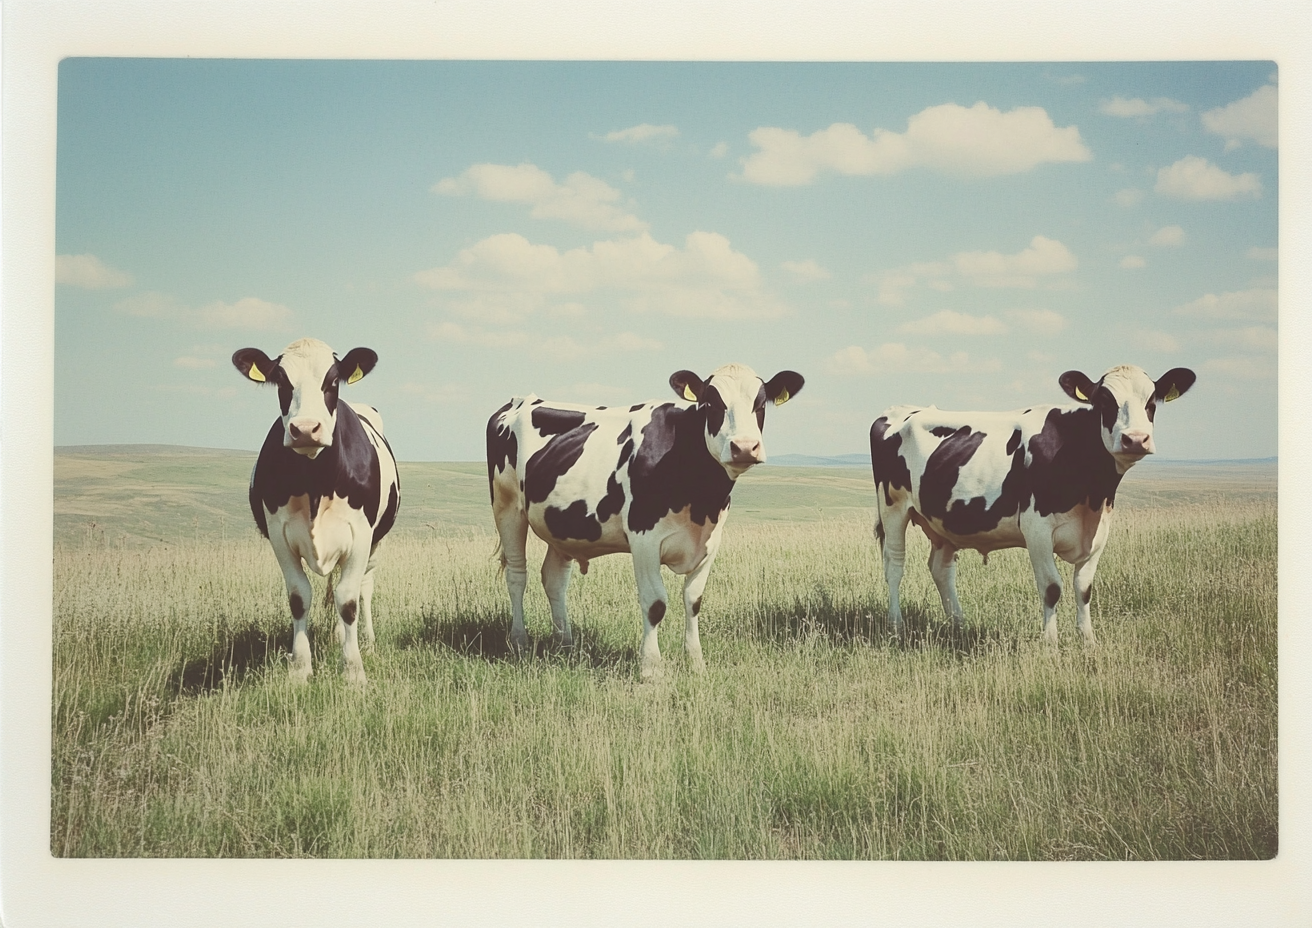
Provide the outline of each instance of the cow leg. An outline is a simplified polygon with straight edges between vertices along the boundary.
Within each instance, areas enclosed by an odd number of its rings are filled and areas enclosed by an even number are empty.
[[[660,556],[659,545],[645,544],[634,544],[631,550],[643,625],[643,630],[639,653],[641,678],[645,681],[659,677],[662,672],[657,630],[667,611],[667,596],[660,568]]]
[[[373,648],[375,644],[375,635],[373,627],[371,602],[374,586],[374,573],[376,562],[372,551],[361,583],[360,602],[361,633],[366,647]]]
[[[957,561],[957,549],[946,542],[940,545],[932,544],[929,559],[929,568],[939,593],[944,610],[953,623],[954,628],[958,631],[962,629],[964,617],[956,591],[955,580]]]
[[[683,593],[685,612],[685,649],[690,667],[697,673],[704,673],[705,667],[700,640],[698,623],[704,589],[719,546],[723,524],[723,519],[707,541],[707,552],[701,563],[685,577]]]
[[[1091,621],[1091,598],[1093,579],[1108,536],[1108,520],[1104,518],[1101,522],[1094,538],[1089,557],[1075,566],[1073,578],[1076,592],[1077,626],[1087,644],[1091,645],[1096,643]]]
[[[312,659],[308,636],[308,620],[312,599],[312,587],[302,565],[300,557],[290,550],[277,534],[270,532],[270,538],[276,558],[283,573],[293,620],[293,636],[290,667],[290,679],[304,684],[312,673]]]
[[[567,610],[566,592],[573,572],[573,559],[549,545],[541,570],[541,578],[550,606],[553,622],[560,646],[564,648],[572,648],[573,643]]]
[[[336,586],[334,597],[337,614],[343,631],[342,654],[345,675],[348,682],[359,685],[365,684],[366,680],[359,647],[357,620],[359,616],[364,581],[369,562],[369,555],[353,551],[342,566],[340,577]]]
[[[512,619],[510,636],[512,649],[520,653],[529,646],[524,623],[523,600],[527,583],[527,566],[526,549],[528,526],[527,516],[515,502],[498,509],[495,513],[497,529],[500,537],[502,563],[511,604]]]
[[[1054,560],[1054,550],[1051,535],[1045,532],[1036,537],[1026,537],[1026,544],[1033,568],[1037,588],[1043,603],[1043,637],[1049,643],[1055,646],[1058,640],[1056,621],[1056,607],[1062,592],[1061,577]]]
[[[887,507],[880,504],[876,525],[876,535],[880,541],[884,571],[889,596],[888,617],[894,634],[900,638],[903,633],[903,618],[900,606],[899,590],[904,571],[906,531],[909,519],[907,513],[902,509]]]

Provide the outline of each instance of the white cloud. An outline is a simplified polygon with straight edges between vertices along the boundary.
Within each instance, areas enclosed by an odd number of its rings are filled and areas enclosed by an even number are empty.
[[[1258,175],[1251,173],[1232,175],[1203,158],[1191,155],[1181,159],[1170,166],[1159,170],[1154,191],[1161,195],[1190,200],[1230,200],[1242,197],[1260,197],[1263,188]]]
[[[1278,260],[1278,249],[1275,247],[1250,247],[1245,253],[1247,258],[1251,260],[1273,262]]]
[[[897,331],[906,334],[929,335],[981,335],[998,334],[1007,331],[1007,327],[993,316],[975,316],[944,310],[933,315],[901,325]]]
[[[947,261],[919,262],[885,272],[880,279],[879,302],[889,305],[904,305],[906,291],[922,283],[934,289],[950,291],[953,287],[952,278],[960,278],[980,287],[1033,289],[1038,286],[1039,277],[1051,277],[1073,271],[1079,262],[1062,242],[1036,234],[1028,247],[1015,254],[1006,254],[995,251],[958,252]]]
[[[742,160],[741,179],[757,184],[781,186],[810,184],[822,170],[848,175],[890,175],[918,165],[953,175],[988,176],[1022,173],[1046,162],[1089,161],[1093,155],[1082,142],[1077,127],[1056,128],[1043,108],[1020,106],[1006,113],[980,102],[969,108],[952,103],[929,107],[910,117],[905,134],[876,128],[869,137],[851,123],[835,123],[806,137],[794,130],[763,126],[749,133],[749,140],[760,150]]]
[[[1210,340],[1214,343],[1236,348],[1262,352],[1275,352],[1278,345],[1277,330],[1269,326],[1248,326],[1240,328],[1211,330],[1208,334]]]
[[[1183,244],[1186,236],[1184,230],[1177,224],[1160,228],[1151,236],[1148,243],[1153,246],[1174,247]]]
[[[1244,140],[1250,139],[1265,147],[1277,148],[1277,91],[1274,85],[1269,84],[1260,88],[1248,97],[1205,112],[1200,117],[1207,131],[1225,138],[1227,151],[1240,146]]]
[[[1140,269],[1146,266],[1147,263],[1145,259],[1137,255],[1126,255],[1119,260],[1119,267],[1123,269]]]
[[[430,337],[442,342],[493,348],[517,347],[528,344],[529,340],[528,334],[523,331],[489,330],[482,327],[461,325],[453,322],[442,322],[429,326]]]
[[[88,289],[109,289],[129,286],[134,282],[131,275],[105,264],[101,259],[92,254],[56,255],[56,283]]]
[[[1015,309],[1006,311],[1005,316],[1014,323],[1023,327],[1033,334],[1048,335],[1054,335],[1065,329],[1068,323],[1064,316],[1054,311],[1045,309]]]
[[[1277,378],[1277,366],[1273,359],[1251,356],[1244,356],[1235,358],[1218,358],[1205,361],[1201,366],[1201,373],[1205,375],[1215,375],[1246,380],[1268,380]]]
[[[201,358],[189,356],[182,356],[174,359],[173,365],[182,368],[195,370],[215,367],[215,361],[211,359]]]
[[[1277,291],[1273,288],[1255,288],[1247,290],[1222,293],[1218,295],[1209,293],[1189,303],[1176,307],[1173,312],[1178,315],[1199,318],[1247,321],[1275,321],[1277,314]]]
[[[429,404],[446,406],[453,405],[463,405],[469,402],[470,396],[468,388],[462,383],[435,384],[408,382],[401,386],[401,392],[408,396],[415,397]]]
[[[1114,197],[1116,203],[1123,208],[1130,208],[1136,205],[1142,201],[1144,197],[1144,192],[1136,188],[1128,188],[1117,191]]]
[[[829,279],[833,276],[830,271],[820,265],[813,259],[807,259],[803,261],[785,261],[781,263],[781,267],[792,275],[797,282],[806,282]]]
[[[431,188],[436,193],[448,196],[473,195],[486,200],[532,205],[532,218],[561,220],[586,228],[607,231],[642,231],[648,224],[615,206],[623,194],[601,180],[583,172],[574,172],[561,184],[557,184],[551,174],[528,162],[513,166],[483,163],[471,166],[457,177],[444,178]]]
[[[729,147],[726,142],[721,141],[711,148],[709,152],[709,156],[717,159],[725,157],[728,153]]]
[[[626,129],[613,131],[601,136],[593,136],[609,143],[625,143],[634,144],[652,141],[666,141],[678,137],[679,131],[675,125],[653,125],[646,122]]]
[[[253,297],[245,297],[233,303],[216,301],[201,308],[194,313],[195,320],[202,326],[214,328],[236,328],[262,330],[285,330],[293,314],[288,307]]]
[[[1148,101],[1138,98],[1126,99],[1118,95],[1109,100],[1103,101],[1099,107],[1099,111],[1106,115],[1125,118],[1151,116],[1161,112],[1176,113],[1186,112],[1190,109],[1187,104],[1165,97],[1158,97]]]
[[[631,311],[658,311],[671,315],[722,318],[761,318],[781,315],[786,307],[763,290],[758,266],[750,258],[734,250],[726,237],[715,233],[697,231],[688,235],[682,248],[658,242],[646,233],[629,238],[593,242],[593,246],[560,251],[553,246],[534,244],[516,233],[496,234],[462,250],[450,264],[414,274],[415,282],[454,297],[447,305],[464,316],[505,323],[541,308],[551,297],[580,297],[603,292],[618,292],[621,304]]]
[[[966,352],[956,352],[946,358],[934,351],[917,347],[911,348],[901,343],[885,343],[869,351],[859,346],[850,346],[840,350],[830,357],[829,367],[835,373],[842,375],[865,375],[887,373],[955,373],[996,372],[1002,368],[997,361],[972,362]]]
[[[186,310],[178,304],[172,296],[155,291],[145,291],[124,299],[115,303],[115,309],[128,315],[143,318],[176,318],[185,314]]]

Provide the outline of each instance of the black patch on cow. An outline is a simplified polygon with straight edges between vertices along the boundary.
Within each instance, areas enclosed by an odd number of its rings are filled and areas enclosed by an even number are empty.
[[[1092,587],[1091,583],[1085,590],[1082,595],[1083,604],[1088,605],[1091,599]]]
[[[334,413],[338,405],[340,380],[339,365],[335,360],[326,373],[321,388],[329,414]]]
[[[753,408],[757,421],[758,429],[763,431],[765,418],[765,405],[768,398],[765,385],[763,382],[755,398]]]
[[[891,490],[894,488],[911,489],[911,475],[908,465],[899,452],[902,442],[902,435],[896,432],[886,437],[889,424],[888,418],[880,416],[872,425],[870,434],[872,467],[874,480],[877,488],[883,486],[886,505],[892,506]]]
[[[371,525],[376,525],[381,501],[381,471],[377,450],[369,440],[362,422],[349,404],[341,404],[337,415],[333,444],[321,450],[314,460],[299,454],[283,444],[284,428],[281,420],[276,420],[268,433],[257,460],[250,493],[253,511],[261,504],[271,514],[286,504],[292,496],[309,495],[311,519],[317,517],[320,501],[335,495],[345,499],[350,507],[362,510]],[[256,510],[256,521],[267,538],[267,523]]]
[[[631,501],[628,516],[628,530],[641,532],[650,531],[664,515],[690,507],[690,520],[700,525],[718,521],[720,514],[728,505],[733,482],[718,461],[709,453],[704,436],[707,428],[705,406],[682,407],[667,402],[653,409],[651,419],[641,432],[641,442],[629,467]]]
[[[512,408],[513,402],[508,402],[489,419],[486,431],[486,438],[489,490],[493,503],[495,499],[492,484],[496,471],[517,467],[517,439],[512,429],[502,423],[502,415]]]
[[[1091,403],[1094,409],[1100,416],[1103,427],[1110,433],[1114,427],[1120,412],[1120,403],[1109,389],[1102,385],[1101,379],[1091,397]]]
[[[353,625],[356,619],[357,611],[357,601],[351,600],[342,605],[340,612],[342,620],[346,625]]]
[[[293,396],[293,385],[284,370],[278,365],[271,374],[270,379],[276,383],[278,388],[280,406],[282,415],[287,417]]]
[[[1012,464],[1002,482],[999,495],[990,507],[982,495],[967,500],[952,500],[952,492],[958,482],[961,468],[971,460],[986,437],[986,432],[972,432],[969,426],[962,426],[942,442],[929,457],[921,482],[920,497],[921,508],[925,515],[940,519],[947,530],[955,534],[970,535],[993,530],[1004,518],[1013,517],[1029,505],[1024,454],[1017,429],[1008,443]]]
[[[1042,430],[1031,437],[1028,444],[1031,461],[1028,471],[1027,495],[1031,496],[1038,515],[1067,512],[1083,502],[1096,512],[1107,503],[1113,503],[1121,477],[1116,471],[1115,460],[1106,450],[1101,437],[1101,414],[1097,409],[1080,407],[1075,409],[1052,408],[1047,414]]]
[[[599,520],[594,516],[588,514],[586,500],[577,500],[564,509],[552,506],[545,507],[544,520],[548,529],[553,537],[559,539],[574,539],[590,541],[596,541],[601,538],[602,530]]]
[[[300,595],[296,592],[292,592],[289,597],[289,603],[293,618],[299,620],[304,617],[306,609],[305,605]]]
[[[1053,582],[1048,585],[1045,595],[1045,602],[1048,608],[1052,608],[1056,606],[1061,596],[1061,589],[1060,584]]]
[[[374,528],[372,538],[372,544],[376,545],[392,529],[399,507],[399,475],[398,482],[393,483],[389,491],[388,501],[382,517]]]
[[[261,497],[255,483],[255,476],[253,472],[248,494],[249,504],[258,529],[263,537],[268,538],[267,517]],[[280,430],[281,420],[275,424],[275,428]]]
[[[525,462],[524,492],[528,503],[544,502],[555,487],[557,480],[572,468],[581,456],[589,436],[597,429],[597,423],[584,423],[582,413],[571,413],[544,407],[533,411],[534,426],[541,428],[543,424],[563,429],[556,433],[543,432],[552,435],[551,439]],[[577,426],[570,428],[563,428],[567,416],[577,416]],[[541,426],[537,421],[540,414],[546,414]]]
[[[1150,423],[1154,421],[1155,415],[1156,401],[1154,397],[1150,397],[1145,408],[1148,419]]]
[[[621,449],[619,457],[616,466],[617,470],[622,467],[630,460],[635,446],[632,438],[626,441]]]
[[[597,410],[595,411],[603,411],[607,409],[607,407],[605,406],[598,406],[594,408]]]
[[[944,438],[955,433],[957,430],[950,426],[939,426],[931,428],[930,433],[933,435],[940,438]]]
[[[645,404],[640,403],[629,407],[629,412],[632,413],[642,409]]]
[[[616,474],[612,473],[608,479],[607,494],[598,504],[596,514],[599,521],[605,523],[622,509],[625,499],[623,489],[617,479]]]
[[[586,500],[576,500],[564,509],[552,506],[546,508],[544,514],[545,523],[554,538],[598,541],[602,534],[602,525],[620,511],[624,502],[624,492],[613,472],[608,481],[607,493],[598,504],[595,514],[589,514]]]
[[[699,398],[699,409],[703,412],[707,432],[712,435],[718,434],[722,428],[727,408],[722,397],[714,386],[707,382]]]
[[[660,624],[664,617],[666,610],[666,603],[662,600],[657,600],[648,608],[648,621],[654,627]]]
[[[616,438],[616,445],[622,445],[631,438],[632,432],[632,422],[630,421]]]
[[[585,414],[578,411],[564,410],[543,406],[532,411],[531,416],[532,425],[537,429],[542,437],[561,434],[577,428],[585,422]]]
[[[701,608],[702,601],[702,597],[699,596],[692,604],[692,612],[694,616],[699,615]]]
[[[533,402],[528,405],[532,406],[536,406],[545,402],[541,398],[533,399]]]

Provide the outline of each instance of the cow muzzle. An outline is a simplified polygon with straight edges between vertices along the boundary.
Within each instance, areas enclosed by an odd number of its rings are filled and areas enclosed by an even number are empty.
[[[1151,433],[1143,431],[1126,431],[1121,434],[1121,447],[1118,453],[1142,456],[1155,453],[1155,448]]]
[[[321,420],[309,417],[302,417],[289,420],[287,424],[285,445],[296,450],[306,449],[316,451],[332,444],[332,436]]]
[[[759,439],[747,439],[743,440],[733,440],[729,443],[730,459],[727,463],[742,466],[748,466],[763,462],[764,458],[764,451],[762,443]]]

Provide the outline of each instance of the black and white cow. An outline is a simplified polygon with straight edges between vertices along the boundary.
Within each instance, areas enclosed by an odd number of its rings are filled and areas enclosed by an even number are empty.
[[[946,611],[959,629],[963,618],[955,587],[956,553],[965,547],[984,553],[1011,547],[1027,548],[1043,604],[1043,634],[1050,643],[1058,640],[1054,613],[1063,588],[1053,554],[1074,565],[1078,627],[1088,643],[1094,640],[1090,616],[1091,583],[1108,536],[1110,516],[1119,482],[1131,466],[1154,451],[1153,420],[1158,402],[1170,402],[1186,392],[1196,380],[1193,371],[1177,367],[1154,381],[1139,367],[1124,365],[1109,369],[1096,383],[1076,370],[1062,374],[1058,383],[1078,404],[1036,406],[1013,412],[945,412],[933,407],[895,406],[875,421],[870,432],[873,473],[877,491],[876,534],[880,541],[889,596],[889,617],[895,632],[901,634],[902,618],[898,593],[905,562],[905,534],[910,521],[922,527],[932,544],[929,567]]]
[[[687,370],[676,372],[669,381],[676,394],[689,402],[650,402],[614,408],[548,403],[532,395],[511,400],[491,417],[487,427],[488,471],[492,504],[512,608],[511,644],[518,650],[528,645],[522,610],[527,577],[525,549],[529,526],[548,546],[541,574],[561,646],[573,646],[565,598],[574,560],[585,573],[591,557],[631,551],[643,623],[640,661],[643,678],[658,674],[661,660],[656,629],[668,610],[661,564],[684,576],[685,646],[692,667],[704,668],[697,622],[707,576],[719,546],[735,479],[765,459],[762,432],[767,402],[780,405],[802,390],[803,377],[783,370],[766,383],[746,366],[730,363],[704,380]]]
[[[282,415],[272,425],[252,471],[249,498],[252,513],[262,534],[269,539],[285,578],[294,629],[290,671],[293,678],[304,682],[313,671],[306,624],[313,591],[302,564],[324,576],[341,567],[334,595],[346,677],[354,683],[365,682],[357,635],[357,610],[363,621],[365,643],[374,643],[371,606],[376,548],[393,525],[398,510],[400,489],[395,458],[383,434],[381,415],[372,407],[338,401],[339,386],[357,382],[374,368],[378,356],[369,348],[355,348],[339,359],[323,341],[305,338],[292,343],[274,360],[258,349],[245,348],[233,353],[233,365],[250,380],[277,385]]]

